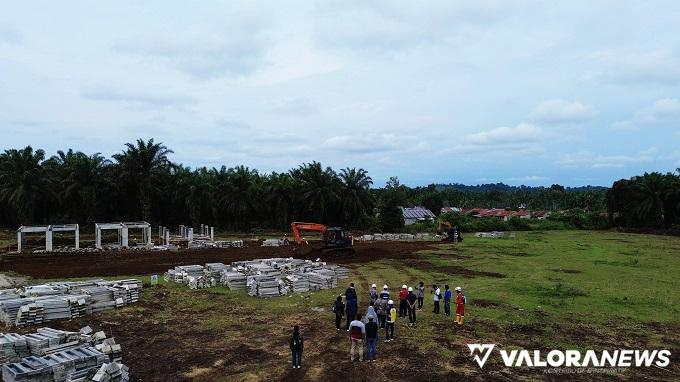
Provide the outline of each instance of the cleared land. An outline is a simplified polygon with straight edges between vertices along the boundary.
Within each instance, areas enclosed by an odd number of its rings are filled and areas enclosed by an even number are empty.
[[[584,380],[583,375],[550,375],[531,369],[506,369],[497,357],[489,360],[482,371],[469,359],[467,343],[495,343],[502,348],[573,349],[667,348],[673,352],[670,369],[644,368],[587,377],[599,380],[676,380],[680,378],[680,288],[680,238],[584,231],[524,232],[515,239],[478,239],[470,237],[460,244],[375,244],[358,246],[357,255],[346,259],[322,257],[326,261],[342,262],[350,267],[359,293],[360,306],[365,310],[368,286],[373,282],[393,285],[437,282],[467,289],[468,303],[464,328],[455,327],[451,318],[432,315],[430,295],[418,317],[418,327],[410,330],[402,320],[396,325],[396,341],[379,344],[379,362],[359,364],[349,362],[346,332],[335,332],[330,303],[344,288],[263,300],[223,288],[193,291],[172,283],[147,288],[141,302],[123,309],[68,322],[57,322],[50,326],[71,329],[87,325],[105,330],[123,345],[125,363],[130,366],[134,380],[167,381],[351,380],[356,381],[400,380],[421,381],[448,380]],[[70,255],[33,256],[4,258],[1,269],[43,277],[74,277],[113,275],[109,270],[121,264],[127,276],[162,271],[173,265],[290,254],[289,249],[248,248],[226,250],[152,254],[144,253],[87,254],[73,275],[63,264],[78,264]],[[300,324],[307,342],[301,371],[290,369],[287,340],[293,324]],[[104,255],[101,264],[87,266],[88,258]],[[319,257],[319,253],[309,252],[299,256]],[[50,266],[61,270],[47,276]]]

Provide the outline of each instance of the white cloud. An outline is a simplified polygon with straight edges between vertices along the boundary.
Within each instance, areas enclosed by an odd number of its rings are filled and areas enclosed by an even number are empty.
[[[619,168],[624,168],[632,165],[651,162],[656,159],[657,148],[650,148],[631,155],[600,155],[585,151],[576,153],[563,154],[558,161],[561,166],[567,168],[582,168],[582,167],[594,169]]]
[[[544,176],[532,175],[527,175],[529,176],[515,177],[509,178],[510,181],[521,182],[538,182],[542,181],[549,180],[549,178]]]
[[[596,113],[591,106],[577,101],[571,101],[557,99],[545,101],[538,105],[530,114],[530,119],[539,123],[572,124],[585,122],[596,116]]]
[[[632,119],[614,122],[610,127],[615,130],[635,130],[643,126],[660,127],[676,127],[680,126],[680,100],[673,98],[665,98],[657,100],[650,106],[637,111]]]
[[[182,95],[164,94],[142,92],[130,91],[123,91],[103,88],[99,88],[85,91],[81,93],[82,97],[89,100],[111,102],[119,102],[127,104],[148,107],[163,107],[178,106],[196,103],[196,99],[191,97]]]
[[[523,123],[513,127],[501,127],[468,135],[464,138],[467,142],[481,145],[498,143],[519,142],[535,141],[540,134],[540,129],[533,125]]]
[[[592,53],[588,58],[601,64],[604,68],[597,76],[608,82],[624,85],[640,86],[651,85],[673,86],[680,83],[680,59],[672,52],[665,50],[656,50],[643,52],[637,51],[629,51],[606,50]]]
[[[321,145],[323,149],[353,153],[361,153],[366,154],[393,151],[409,152],[426,151],[430,146],[423,140],[415,136],[400,135],[392,134],[366,134],[362,135],[349,135],[333,136],[325,140]]]

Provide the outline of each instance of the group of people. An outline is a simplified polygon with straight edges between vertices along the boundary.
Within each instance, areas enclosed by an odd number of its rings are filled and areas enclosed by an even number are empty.
[[[415,288],[402,285],[397,296],[399,301],[398,309],[391,296],[388,285],[383,285],[382,290],[378,291],[376,284],[372,284],[368,292],[369,304],[364,315],[359,312],[357,293],[353,282],[346,290],[344,296],[338,296],[331,309],[335,315],[335,326],[338,331],[343,330],[342,317],[347,316],[344,328],[348,333],[350,341],[350,360],[354,362],[356,353],[360,362],[364,360],[363,344],[366,343],[366,360],[375,361],[377,354],[377,347],[380,330],[385,329],[385,343],[394,340],[394,332],[395,324],[399,318],[408,318],[408,327],[416,327],[416,311],[424,308],[425,286],[422,280]],[[452,300],[456,305],[456,309],[454,321],[457,325],[463,325],[466,299],[460,287],[454,289],[456,296],[455,301],[449,285],[445,285],[443,294],[437,285],[433,284],[430,292],[433,296],[433,314],[440,314],[440,302],[444,302],[444,314],[450,317]],[[292,352],[293,368],[300,368],[304,343],[297,324],[290,340],[290,348]]]
[[[363,342],[367,344],[367,360],[374,361],[376,356],[379,333],[382,328],[385,332],[385,343],[394,340],[394,330],[397,319],[408,317],[408,327],[416,327],[417,310],[424,308],[425,288],[424,283],[420,282],[415,288],[402,285],[397,297],[399,302],[398,309],[394,301],[391,297],[388,285],[383,285],[382,290],[378,291],[376,284],[372,284],[368,292],[369,302],[365,315],[359,313],[357,294],[353,282],[345,291],[345,302],[343,303],[342,296],[338,296],[332,307],[335,317],[336,330],[342,330],[342,317],[347,316],[344,328],[348,333],[350,341],[350,358],[353,362],[357,352],[359,361],[363,361]],[[452,292],[447,284],[443,297],[437,285],[432,285],[431,293],[433,294],[434,308],[433,313],[440,314],[440,301],[444,301],[445,315],[450,316],[450,306],[452,299]],[[464,318],[464,307],[466,302],[461,287],[455,288],[457,296],[455,301],[456,311],[455,323],[462,326]]]

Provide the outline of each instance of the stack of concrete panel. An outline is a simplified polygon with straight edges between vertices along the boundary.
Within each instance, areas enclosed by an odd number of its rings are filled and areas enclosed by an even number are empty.
[[[18,311],[15,323],[18,326],[26,326],[40,324],[44,323],[44,310],[43,306],[37,303],[31,303],[26,305],[21,306]]]
[[[310,290],[315,290],[328,289],[337,287],[337,277],[334,271],[324,269],[320,269],[315,271],[307,273],[309,282],[309,286]]]
[[[244,244],[243,240],[237,240],[235,241],[217,241],[213,242],[213,246],[219,248],[240,248],[244,246]]]
[[[206,276],[214,278],[219,279],[222,271],[227,269],[229,267],[228,266],[222,263],[207,263],[204,269],[204,273]]]
[[[250,296],[268,297],[272,297],[280,295],[279,281],[276,277],[258,275],[249,278],[248,292]]]
[[[276,247],[281,246],[288,245],[288,242],[286,240],[278,239],[266,239],[262,242],[261,246],[266,247]]]
[[[309,280],[307,278],[303,273],[298,275],[288,275],[283,279],[286,286],[290,292],[295,293],[301,293],[308,292],[310,288]]]
[[[87,327],[78,332],[70,332],[46,328],[39,329],[38,332],[26,335],[12,334],[0,336],[0,351],[11,346],[18,355],[14,355],[10,361],[2,363],[2,380],[13,382],[56,382],[75,381],[79,382],[102,381],[128,381],[128,369],[122,365],[121,347],[111,338],[107,338],[104,332],[93,332]],[[19,353],[15,350],[23,341],[28,344],[28,351],[19,349]],[[116,364],[107,368],[101,369],[104,364]],[[97,376],[99,371],[105,371]]]
[[[0,364],[15,362],[18,362],[20,358],[27,357],[30,353],[26,340],[24,336],[14,333],[0,334]]]
[[[222,284],[230,289],[235,290],[240,290],[246,288],[246,284],[247,278],[245,274],[240,272],[232,271],[223,271],[220,279]]]
[[[89,380],[96,382],[129,382],[129,373],[128,369],[125,365],[118,363],[104,363]]]
[[[330,265],[326,268],[334,271],[338,279],[344,279],[349,278],[349,271],[347,268],[335,265]]]
[[[44,320],[48,321],[60,319],[71,319],[71,311],[69,306],[69,302],[61,296],[56,296],[58,297],[46,298],[45,297],[37,299],[37,303],[43,306],[44,310]]]

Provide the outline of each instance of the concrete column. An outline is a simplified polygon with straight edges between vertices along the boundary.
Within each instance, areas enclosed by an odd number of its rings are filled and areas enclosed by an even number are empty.
[[[200,227],[200,234],[201,236],[205,235],[205,229],[204,224],[201,224]]]
[[[214,241],[214,227],[210,227],[210,240],[213,241]]]
[[[48,252],[52,252],[53,250],[53,234],[51,226],[48,226],[46,232],[45,231],[46,237],[46,251]]]
[[[128,238],[128,228],[124,226],[124,227],[120,229],[121,241],[121,245],[123,248],[127,248],[129,247]]]
[[[95,246],[97,249],[101,249],[102,248],[101,243],[101,228],[100,228],[97,226],[95,230]]]
[[[187,238],[189,243],[191,243],[193,240],[193,228],[189,228],[188,231]]]
[[[79,227],[80,226],[76,225],[75,232],[75,249],[78,250],[79,248]]]
[[[20,253],[22,252],[23,238],[23,234],[21,231],[17,231],[17,252]]]
[[[169,245],[170,243],[169,244],[170,237],[170,233],[169,229],[166,229],[165,232],[164,241],[165,245]]]

